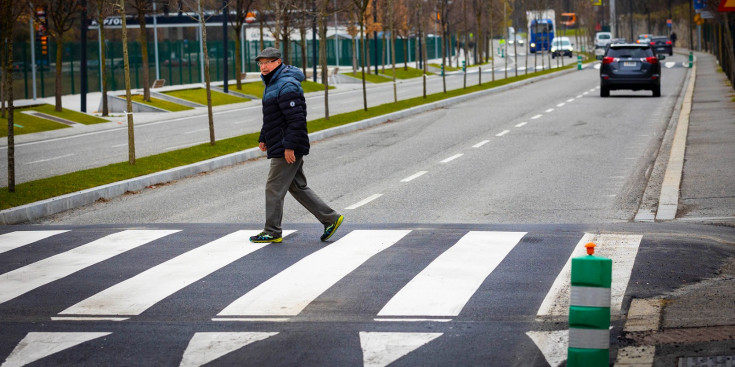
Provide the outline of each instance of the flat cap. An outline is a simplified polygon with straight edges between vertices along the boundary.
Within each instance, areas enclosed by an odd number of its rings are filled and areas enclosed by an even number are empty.
[[[255,59],[256,61],[262,58],[269,59],[281,59],[281,54],[280,50],[277,49],[272,47],[269,47],[264,49],[257,55]]]

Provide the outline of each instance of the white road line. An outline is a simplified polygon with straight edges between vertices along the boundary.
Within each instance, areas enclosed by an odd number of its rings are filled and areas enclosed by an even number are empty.
[[[295,316],[328,289],[367,260],[396,243],[410,232],[409,230],[395,230],[373,231],[356,230],[349,233],[334,243],[304,258],[245,294],[222,310],[217,316]]]
[[[249,254],[269,244],[265,243],[249,243],[249,237],[258,234],[261,230],[241,230],[225,236],[189,251],[102,291],[62,311],[59,315],[138,315],[162,300],[189,285]],[[295,231],[283,231],[284,238]]]
[[[2,365],[3,367],[18,366],[24,366],[38,360],[88,341],[112,334],[111,332],[29,332],[14,349]]]
[[[589,92],[595,92],[596,88],[592,88],[594,89],[590,89]]]
[[[415,174],[406,178],[402,179],[401,182],[409,182],[427,173],[429,171],[420,171]]]
[[[543,116],[542,114],[539,114],[534,116],[530,119],[534,120],[539,118]]]
[[[563,102],[558,104],[557,103],[557,107],[562,107],[566,104]]]
[[[209,141],[203,141],[201,142],[197,142],[189,144],[180,145],[167,148],[162,151],[169,151],[192,147],[198,145],[206,143],[209,143]]]
[[[520,123],[515,125],[515,127],[519,128],[524,126],[528,123],[526,122],[522,122]]]
[[[471,231],[464,236],[455,244],[438,257],[417,275],[386,304],[376,316],[425,316],[446,317],[457,316],[465,305],[490,274],[517,244],[526,233],[522,232],[493,232]]]
[[[34,289],[62,278],[95,264],[150,242],[180,231],[176,230],[125,230],[102,238],[87,244],[0,275],[0,304],[13,299]]]
[[[509,130],[505,130],[501,132],[497,134],[496,133],[496,137],[500,137],[504,135],[505,135],[511,131]]]
[[[447,163],[464,155],[461,153],[460,153],[445,159],[440,162],[441,163]]]
[[[419,333],[397,332],[359,332],[364,367],[384,367],[389,365],[404,356],[443,335],[443,333]]]
[[[197,367],[202,366],[236,350],[244,347],[254,342],[263,340],[278,334],[277,332],[196,332],[190,341],[184,353],[179,367]]]
[[[124,143],[126,144],[118,144],[110,147],[112,148],[116,148],[127,147],[128,145],[128,143]]]
[[[347,210],[352,210],[364,205],[378,198],[384,194],[374,194],[369,197],[359,202],[345,208]]]
[[[118,322],[125,321],[131,318],[127,317],[69,317],[63,316],[65,317],[51,317],[51,321],[111,321]]]
[[[539,309],[537,313],[537,317],[568,317],[569,306],[571,269],[571,258],[585,256],[586,252],[584,245],[590,242],[596,243],[595,255],[613,259],[613,268],[611,292],[611,314],[616,315],[620,314],[623,299],[642,237],[641,235],[608,234],[592,234],[586,233],[577,245],[553,284]]]
[[[586,95],[590,92],[586,91],[583,93],[581,94]]]
[[[575,99],[573,98],[568,99],[566,102],[569,103],[573,102]]]
[[[583,97],[583,95],[578,95],[576,98],[578,99]]]
[[[76,155],[72,153],[70,154],[68,154],[51,158],[34,161],[26,163],[24,164],[27,165],[38,163],[41,163],[56,160],[70,157]]]
[[[68,232],[68,230],[49,230],[47,231],[16,231],[0,235],[0,253],[6,252],[47,238],[62,233]]]
[[[377,322],[450,322],[453,320],[450,318],[374,318],[373,320]]]
[[[484,140],[472,146],[474,148],[478,148],[488,143],[489,142],[491,141],[489,140]]]
[[[181,134],[190,134],[197,133],[205,131],[209,131],[209,128],[204,128],[202,129],[192,130],[190,131],[184,132]]]
[[[545,113],[549,113],[554,111],[554,109],[552,108],[550,108],[546,110]]]

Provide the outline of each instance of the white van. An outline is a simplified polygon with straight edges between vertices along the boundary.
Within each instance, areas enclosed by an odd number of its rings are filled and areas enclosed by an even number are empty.
[[[612,37],[612,33],[610,32],[597,32],[595,36],[595,42],[594,40],[595,47],[596,49],[600,48],[604,48],[608,45],[610,44]]]

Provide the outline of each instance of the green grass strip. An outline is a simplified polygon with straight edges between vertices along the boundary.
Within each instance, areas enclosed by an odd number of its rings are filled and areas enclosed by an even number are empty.
[[[413,68],[409,68],[406,70],[404,70],[403,66],[398,66],[397,64],[396,69],[396,79],[409,79],[423,76],[423,71],[419,69]],[[390,69],[386,68],[385,72],[381,72],[382,75],[385,75],[391,78],[393,77],[393,72],[392,68]],[[435,74],[427,71],[427,75],[433,75]]]
[[[164,100],[151,97],[151,102],[146,101],[143,99],[143,95],[136,94],[131,96],[131,99],[136,102],[144,104],[163,109],[169,111],[174,112],[190,110],[195,108],[186,106],[176,103]]]
[[[168,95],[204,105],[207,106],[207,93],[205,88],[197,88],[193,89],[188,89],[162,92]],[[250,101],[250,99],[230,95],[213,90],[210,90],[212,102],[212,106],[217,106]]]
[[[0,210],[34,202],[65,194],[173,168],[240,151],[257,146],[258,132],[219,141],[213,146],[205,144],[136,159],[136,164],[131,166],[126,162],[71,173],[28,182],[16,185],[16,192],[11,193],[5,188],[0,189]],[[441,92],[429,95],[425,98],[420,96],[406,100],[401,100],[396,103],[391,102],[371,108],[367,111],[361,110],[331,116],[329,120],[322,118],[308,121],[309,132],[313,132],[358,121],[369,118],[461,95],[488,89],[574,67],[572,63],[562,68],[521,75],[460,89],[451,90],[446,93]]]
[[[21,112],[25,110],[29,110],[29,108],[14,108],[14,135],[19,135],[65,128],[69,128],[70,126],[39,117],[26,114]],[[6,113],[6,117],[0,117],[0,137],[8,137],[8,128],[7,111]]]
[[[29,108],[29,109],[75,122],[88,125],[93,124],[109,122],[109,120],[90,115],[84,113],[66,109],[62,107],[62,112],[57,112],[54,105],[48,104],[41,104],[43,105],[33,106]]]
[[[458,71],[463,69],[460,67],[456,67],[448,66],[449,65],[445,66],[445,72],[448,71]],[[441,69],[441,65],[439,64],[432,64],[430,63],[429,65],[438,69]]]

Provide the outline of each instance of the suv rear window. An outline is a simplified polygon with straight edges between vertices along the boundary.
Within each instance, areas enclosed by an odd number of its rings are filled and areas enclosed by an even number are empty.
[[[649,47],[644,48],[631,46],[632,47],[611,47],[608,51],[606,56],[618,58],[643,58],[650,57],[654,56],[652,49]]]

